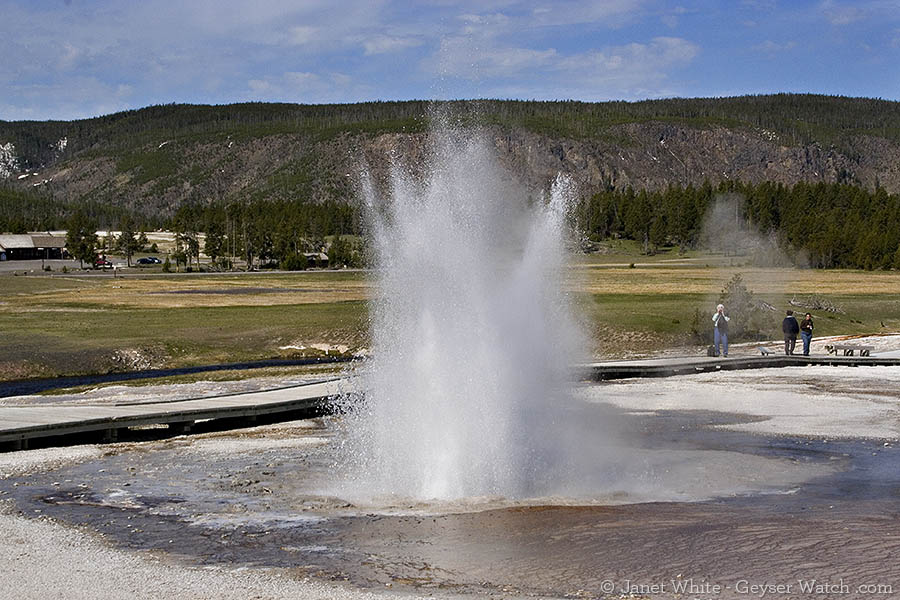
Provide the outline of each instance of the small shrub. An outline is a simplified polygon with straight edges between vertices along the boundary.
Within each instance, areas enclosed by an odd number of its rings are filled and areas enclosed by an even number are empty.
[[[171,262],[170,260],[167,256],[163,264],[162,269],[163,272],[167,273],[171,272]]]
[[[308,261],[305,255],[298,253],[290,255],[280,262],[280,266],[281,270],[292,271],[306,270],[308,267]]]
[[[709,343],[712,338],[712,333],[711,320],[709,326],[707,323],[707,316],[698,309],[695,309],[691,317],[689,331],[690,329],[690,337],[696,344],[702,344]]]
[[[765,309],[768,305],[755,299],[753,293],[745,285],[741,274],[735,274],[722,290],[719,300],[725,307],[726,313],[731,319],[729,323],[729,338],[734,339],[758,339],[763,333],[772,331],[776,321],[780,326],[780,319],[773,319],[770,311]]]

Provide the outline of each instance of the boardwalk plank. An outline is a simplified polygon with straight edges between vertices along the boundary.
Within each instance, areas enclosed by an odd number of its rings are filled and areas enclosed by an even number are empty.
[[[0,406],[0,442],[15,441],[91,431],[102,431],[131,426],[185,422],[208,419],[261,415],[307,409],[322,403],[339,391],[340,382],[333,381],[239,394],[154,403],[136,403],[124,405],[80,405]]]
[[[76,405],[0,406],[0,443],[86,432],[107,432],[122,428],[158,424],[187,423],[200,420],[262,416],[308,409],[322,404],[351,387],[347,380],[333,380],[328,382],[293,386],[269,390],[181,400],[145,403]],[[583,365],[576,369],[583,379],[598,381],[638,377],[661,377],[710,371],[805,366],[809,365],[900,366],[900,358],[818,356],[814,357],[773,355],[761,357],[651,359],[635,361],[620,361]]]

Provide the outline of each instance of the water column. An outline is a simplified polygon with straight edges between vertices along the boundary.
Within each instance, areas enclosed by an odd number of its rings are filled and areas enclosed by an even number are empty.
[[[378,193],[370,180],[363,184],[375,257],[376,291],[371,310],[372,361],[359,373],[365,395],[351,402],[341,469],[346,476],[342,493],[347,497],[441,500],[483,496],[517,498],[549,493],[566,468],[569,443],[560,440],[552,425],[559,405],[569,401],[569,368],[578,357],[581,343],[562,281],[565,264],[566,214],[573,194],[568,181],[559,177],[548,194],[532,193],[498,164],[487,134],[443,127],[432,133],[429,159],[417,176],[399,159],[393,162],[388,190]]]

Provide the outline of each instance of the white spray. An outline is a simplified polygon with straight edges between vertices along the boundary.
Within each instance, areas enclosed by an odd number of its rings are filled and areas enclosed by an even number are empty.
[[[570,442],[560,438],[553,423],[571,400],[571,367],[581,356],[581,341],[564,288],[566,217],[572,194],[571,184],[560,176],[548,196],[535,198],[498,164],[485,135],[445,128],[432,134],[433,149],[423,177],[415,177],[394,159],[389,192],[380,197],[369,180],[363,184],[374,248],[377,290],[371,313],[372,359],[359,373],[364,395],[350,402],[341,468],[347,475],[340,493],[348,498],[440,500],[487,496],[521,498],[557,493],[569,467]]]

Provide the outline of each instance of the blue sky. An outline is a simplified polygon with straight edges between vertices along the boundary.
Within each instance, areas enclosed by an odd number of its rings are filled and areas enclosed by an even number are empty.
[[[388,0],[0,0],[0,120],[85,118],[153,104],[264,101],[322,103],[385,100],[466,98],[567,99],[593,101],[802,92],[900,99],[900,0],[753,0],[664,2],[655,0],[537,1],[494,0],[401,2]]]

